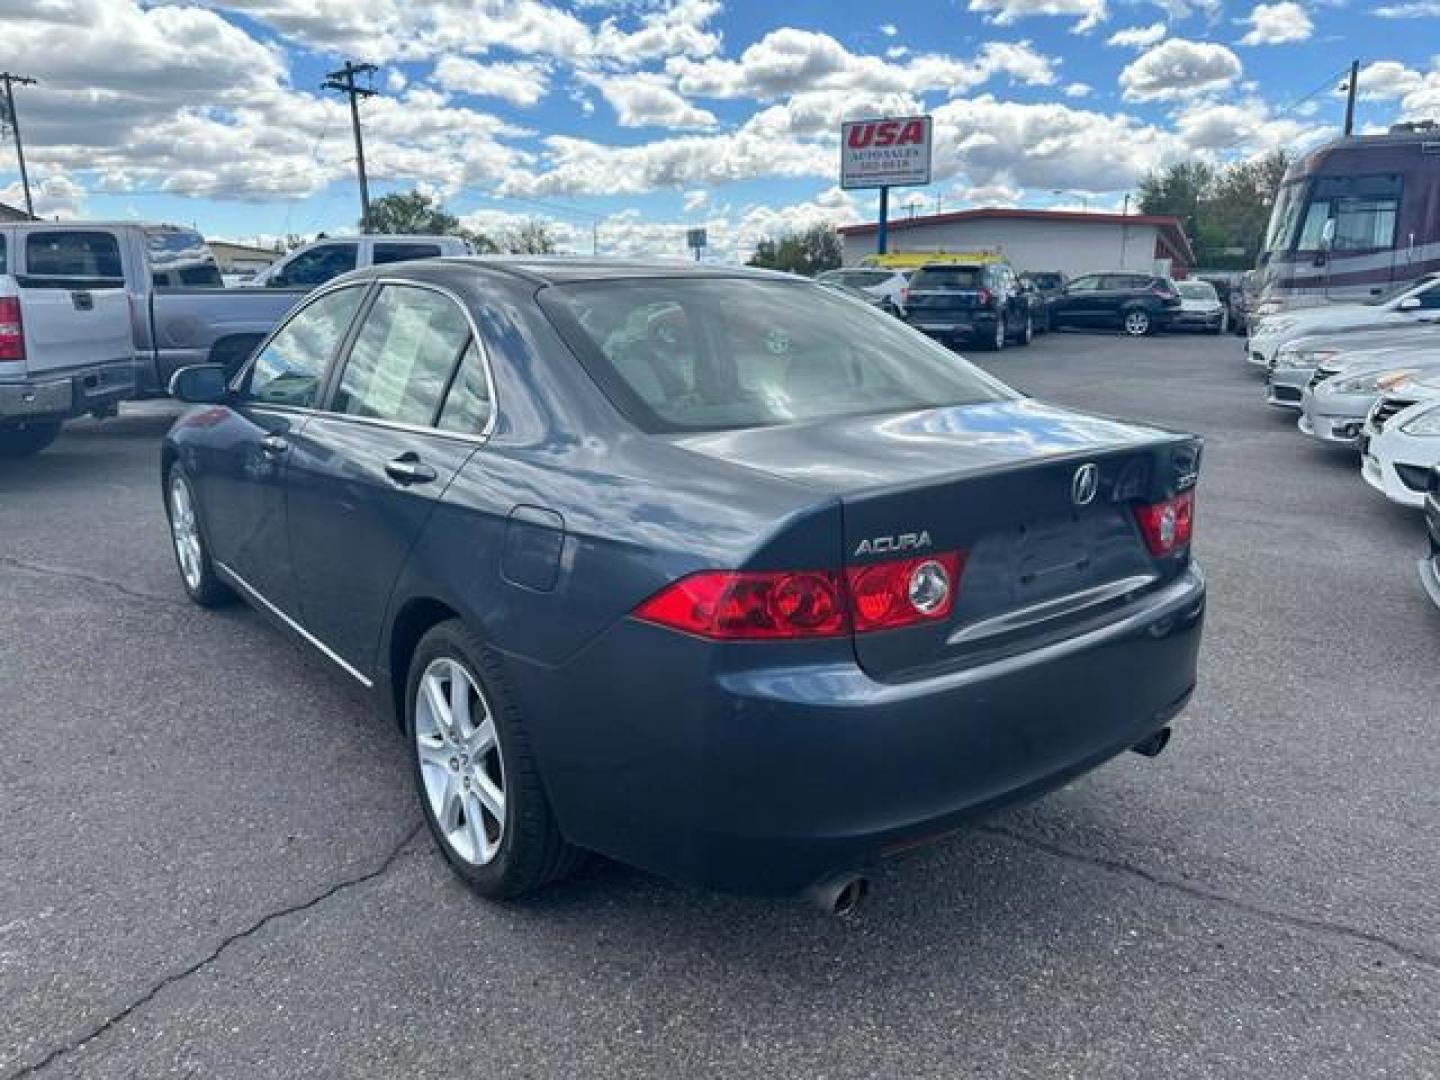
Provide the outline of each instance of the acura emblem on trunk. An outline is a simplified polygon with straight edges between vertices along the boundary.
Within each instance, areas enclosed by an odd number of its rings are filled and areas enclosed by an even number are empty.
[[[1092,463],[1088,463],[1079,467],[1074,474],[1072,481],[1071,494],[1073,503],[1078,506],[1085,506],[1093,501],[1097,492],[1098,484],[1098,467]]]

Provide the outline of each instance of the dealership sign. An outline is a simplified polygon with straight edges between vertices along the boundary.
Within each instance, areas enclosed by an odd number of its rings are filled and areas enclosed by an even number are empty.
[[[845,189],[924,185],[931,180],[932,122],[929,116],[846,121],[841,125],[841,187]]]

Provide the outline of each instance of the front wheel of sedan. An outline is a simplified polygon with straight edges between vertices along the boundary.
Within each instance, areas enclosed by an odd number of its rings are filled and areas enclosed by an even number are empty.
[[[217,577],[205,540],[192,484],[181,466],[175,464],[169,472],[166,485],[166,504],[173,549],[184,588],[192,601],[202,607],[217,607],[233,599],[233,592]]]
[[[1151,320],[1148,312],[1141,308],[1137,308],[1126,312],[1124,316],[1123,325],[1126,335],[1138,337],[1147,335],[1151,329]]]
[[[497,901],[522,896],[570,873],[583,856],[561,836],[547,800],[523,720],[496,659],[460,621],[452,620],[433,627],[422,639],[410,664],[406,700],[406,724],[418,793],[427,826],[452,869],[478,894]]]

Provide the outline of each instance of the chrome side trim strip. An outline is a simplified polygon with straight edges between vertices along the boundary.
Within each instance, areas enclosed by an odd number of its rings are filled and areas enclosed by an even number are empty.
[[[360,683],[367,689],[373,688],[373,682],[268,600],[236,572],[216,560],[213,564],[219,574],[269,611],[316,649]]]

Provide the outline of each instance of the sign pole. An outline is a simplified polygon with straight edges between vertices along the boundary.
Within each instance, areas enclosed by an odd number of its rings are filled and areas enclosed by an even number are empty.
[[[879,209],[877,231],[877,245],[876,254],[881,255],[887,254],[888,242],[887,228],[888,210],[888,201],[889,186],[880,186],[879,191]]]

